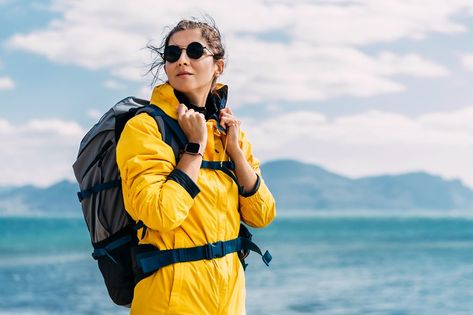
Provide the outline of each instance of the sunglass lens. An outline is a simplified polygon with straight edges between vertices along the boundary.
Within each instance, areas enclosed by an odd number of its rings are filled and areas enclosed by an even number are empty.
[[[198,42],[193,42],[189,44],[186,50],[188,56],[193,59],[198,59],[203,55],[204,51],[204,47]]]
[[[166,46],[164,50],[163,57],[164,60],[173,63],[171,62],[176,62],[179,58],[181,53],[181,49],[177,46],[173,45],[169,45],[171,46]]]

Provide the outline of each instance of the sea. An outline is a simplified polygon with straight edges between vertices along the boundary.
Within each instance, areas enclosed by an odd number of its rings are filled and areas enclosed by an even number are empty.
[[[448,315],[473,314],[473,213],[463,212],[431,213],[400,211],[396,213],[372,212],[325,212],[315,211],[297,212],[285,211],[266,229],[252,229],[254,240],[263,248],[269,250],[273,257],[269,267],[265,266],[260,257],[254,253],[250,255],[246,272],[247,296],[246,306],[248,314],[322,314],[326,315],[357,314],[410,315]],[[0,314],[128,314],[129,310],[113,304],[109,298],[95,261],[91,258],[91,247],[86,227],[81,217],[57,217],[33,216],[29,217],[0,217]]]

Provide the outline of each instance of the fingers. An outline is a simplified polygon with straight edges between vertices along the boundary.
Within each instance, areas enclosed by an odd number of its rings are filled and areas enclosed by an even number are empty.
[[[227,107],[227,108],[222,109],[220,112],[219,119],[220,117],[220,124],[225,128],[231,127],[234,126],[239,126],[241,122],[234,117],[231,109]]]
[[[205,117],[203,114],[196,112],[192,109],[188,109],[185,105],[181,103],[178,107],[177,111],[178,117],[178,121],[184,121],[182,120],[191,121],[195,121],[200,122],[204,121],[205,123]]]
[[[202,113],[196,112],[192,109],[188,109],[184,104],[179,104],[177,109],[178,119],[178,123],[184,133],[190,142],[201,143],[199,144],[205,145],[207,141],[207,133],[205,117]]]
[[[227,114],[232,115],[233,115],[233,113],[231,109],[227,107],[223,109],[220,112],[219,118],[223,115]]]
[[[227,113],[233,115],[233,114],[232,110],[228,107],[221,109],[220,113]]]
[[[238,119],[232,115],[228,114],[224,114],[222,115],[221,115],[220,119],[223,120],[233,120],[238,121]]]
[[[179,104],[177,111],[178,117],[178,119],[182,118],[182,116],[187,112],[187,108],[184,104],[180,103],[182,104]]]
[[[234,127],[238,127],[239,128],[241,124],[242,123],[238,120],[236,120],[233,122],[227,123],[228,128]]]
[[[220,124],[226,128],[234,126],[240,127],[241,121],[237,119],[233,116],[229,115],[224,115],[221,117]]]
[[[185,117],[190,121],[194,122],[201,123],[205,124],[205,117],[202,113],[196,112],[192,109],[190,109],[185,113]]]

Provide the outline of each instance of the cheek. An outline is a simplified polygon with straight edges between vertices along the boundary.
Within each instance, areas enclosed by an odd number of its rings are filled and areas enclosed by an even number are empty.
[[[166,63],[164,66],[164,70],[166,74],[166,75],[171,76],[172,76],[172,74],[174,70],[173,64]]]
[[[214,71],[215,72],[213,64],[205,64],[200,67],[199,71],[203,76],[204,77],[209,80],[213,80],[212,79],[214,75]]]

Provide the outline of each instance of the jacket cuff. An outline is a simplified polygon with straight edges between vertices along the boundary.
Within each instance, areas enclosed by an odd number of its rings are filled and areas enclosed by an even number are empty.
[[[198,187],[190,177],[184,172],[178,169],[174,169],[169,175],[168,178],[176,182],[182,186],[189,194],[192,198],[195,198],[200,191]]]
[[[249,197],[255,194],[258,190],[260,186],[261,180],[260,181],[260,177],[256,172],[257,179],[255,185],[251,190],[246,192],[244,191],[243,191],[239,194],[243,197]]]

